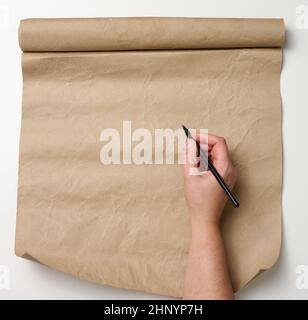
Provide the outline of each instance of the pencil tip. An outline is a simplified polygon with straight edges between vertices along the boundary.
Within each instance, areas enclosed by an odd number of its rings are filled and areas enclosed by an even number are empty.
[[[182,127],[187,137],[187,138],[192,139],[193,139],[190,132],[188,128],[186,128],[183,124]]]
[[[189,137],[189,132],[187,128],[186,128],[183,124],[182,127],[187,137]]]

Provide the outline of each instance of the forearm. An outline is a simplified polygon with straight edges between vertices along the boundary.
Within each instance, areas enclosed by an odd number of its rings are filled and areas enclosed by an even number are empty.
[[[196,221],[192,221],[192,235],[189,250],[184,287],[184,299],[203,299],[207,300],[214,299],[233,299],[234,296],[229,275],[223,241],[219,227],[217,223],[208,222],[202,223]]]

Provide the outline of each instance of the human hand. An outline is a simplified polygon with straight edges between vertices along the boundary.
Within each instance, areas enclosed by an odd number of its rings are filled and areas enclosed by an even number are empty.
[[[228,198],[223,190],[213,175],[210,171],[206,171],[200,175],[193,175],[191,170],[198,170],[197,165],[192,163],[190,160],[196,158],[196,143],[191,139],[187,139],[186,155],[188,160],[184,165],[184,176],[185,194],[191,217],[192,224],[203,225],[208,223],[219,224],[222,211]],[[227,145],[224,138],[213,135],[197,135],[192,136],[199,142],[201,149],[207,150],[209,158],[231,191],[234,186],[237,178],[237,176],[235,169],[231,162]]]

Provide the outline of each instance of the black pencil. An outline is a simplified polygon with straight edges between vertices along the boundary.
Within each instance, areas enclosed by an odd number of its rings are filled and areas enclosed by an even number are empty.
[[[235,208],[239,207],[239,203],[234,196],[214,166],[211,161],[207,156],[204,151],[200,146],[199,142],[194,139],[191,135],[190,131],[183,125],[183,129],[187,137],[188,138],[194,140],[197,146],[200,156],[200,157],[204,162],[208,164],[208,168],[212,173],[222,188],[225,192]]]

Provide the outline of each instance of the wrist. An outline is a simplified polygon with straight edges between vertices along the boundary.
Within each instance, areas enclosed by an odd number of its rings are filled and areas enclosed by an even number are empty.
[[[192,222],[191,227],[191,233],[190,246],[194,247],[195,248],[202,248],[203,251],[203,249],[208,247],[208,245],[216,241],[216,240],[221,238],[221,232],[219,223],[210,221],[207,221],[202,223],[198,223]]]
[[[195,215],[191,214],[191,225],[192,233],[203,233],[207,230],[212,229],[210,230],[216,229],[220,230],[220,216],[214,217],[206,217],[206,213],[201,214],[203,215]]]
[[[218,226],[220,225],[220,221],[222,210],[201,210],[203,211],[198,210],[190,209],[190,218],[192,227],[196,226],[196,227],[200,226],[201,227],[214,226],[212,225]]]

